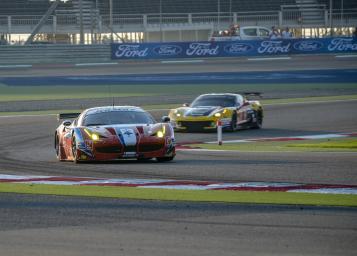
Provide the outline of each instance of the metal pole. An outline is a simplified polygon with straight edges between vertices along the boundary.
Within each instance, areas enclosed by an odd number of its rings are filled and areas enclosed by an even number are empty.
[[[111,33],[111,41],[113,44],[113,0],[109,0],[109,14],[110,18],[109,16],[110,22],[109,20],[110,24],[109,25]]]
[[[217,122],[217,139],[218,145],[222,145],[222,123],[219,119]]]
[[[218,30],[220,30],[220,0],[218,0],[217,5],[218,19]]]
[[[232,0],[230,0],[229,3],[229,14],[232,20],[231,20],[233,24],[234,22],[232,14]]]
[[[332,27],[332,8],[333,0],[330,0],[330,25],[329,23],[330,29],[330,36],[334,35],[333,34]]]
[[[343,15],[344,9],[343,4],[344,6],[344,2],[345,1],[341,0],[341,11],[340,9],[341,13],[340,22],[341,31],[342,31],[343,23]]]
[[[159,15],[160,15],[159,17],[159,21],[160,25],[159,24],[160,28],[160,42],[163,42],[163,38],[162,23],[162,0],[160,0],[159,3]]]
[[[84,44],[84,34],[83,19],[83,1],[81,0],[79,0],[80,16],[80,44]]]

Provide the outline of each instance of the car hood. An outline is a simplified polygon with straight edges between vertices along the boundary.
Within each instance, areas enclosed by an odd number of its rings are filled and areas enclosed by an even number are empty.
[[[134,135],[141,135],[145,136],[145,135],[149,136],[155,133],[163,127],[163,124],[159,123],[155,124],[130,124],[110,125],[92,126],[84,127],[84,128],[96,133],[97,133],[106,137],[108,137],[112,135],[124,135],[129,136]]]
[[[221,107],[211,106],[201,106],[203,107],[199,107],[187,108],[184,113],[184,116],[209,116],[216,112],[217,110],[221,109]]]

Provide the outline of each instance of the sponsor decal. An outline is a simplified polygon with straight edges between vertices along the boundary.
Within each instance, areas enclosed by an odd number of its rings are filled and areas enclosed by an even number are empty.
[[[229,54],[238,54],[245,53],[251,51],[254,47],[252,45],[245,43],[231,43],[233,44],[229,44],[224,47],[224,52],[228,53]]]
[[[317,51],[323,47],[323,44],[321,42],[317,41],[299,41],[293,44],[294,49],[299,50],[297,51],[310,52]]]
[[[120,128],[120,132],[122,136],[123,141],[126,147],[127,146],[132,146],[136,145],[137,141],[136,135],[133,129],[126,128],[122,128],[121,130]]]
[[[154,53],[155,53],[161,56],[174,56],[179,55],[182,51],[182,47],[181,47],[177,45],[159,45],[153,49]]]
[[[140,57],[144,57],[148,56],[149,50],[150,49],[146,47],[142,49],[140,44],[134,45],[130,45],[122,44],[124,45],[119,45],[115,53],[115,56],[119,58],[124,57],[129,58]]]
[[[186,55],[189,56],[218,56],[219,52],[219,45],[215,45],[215,46],[210,43],[190,43],[187,50],[186,51]]]
[[[291,44],[290,42],[285,45],[284,46],[284,41],[277,41],[273,40],[275,41],[262,41],[260,45],[257,50],[259,54],[267,53],[271,54],[280,53],[289,53]]]
[[[357,51],[357,43],[355,43],[353,42],[353,38],[336,38],[332,40],[328,46],[328,51],[342,51],[340,52],[347,51]]]

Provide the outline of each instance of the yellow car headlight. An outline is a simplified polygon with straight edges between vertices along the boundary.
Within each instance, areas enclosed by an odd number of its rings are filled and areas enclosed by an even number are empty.
[[[157,137],[162,138],[164,137],[164,135],[163,131],[159,131],[156,133]]]
[[[84,130],[90,138],[94,141],[95,141],[99,140],[100,136],[97,134],[92,132],[87,129],[84,129]]]
[[[99,135],[98,135],[94,133],[91,135],[91,137],[94,141],[99,140]]]
[[[221,113],[217,112],[219,113],[215,113],[214,116],[217,117],[221,117]]]

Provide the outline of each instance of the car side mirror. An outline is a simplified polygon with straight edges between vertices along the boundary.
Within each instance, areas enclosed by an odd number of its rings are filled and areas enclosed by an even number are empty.
[[[249,101],[244,101],[243,105],[241,106],[248,106],[250,104]]]
[[[62,125],[66,127],[70,126],[72,123],[70,120],[66,120],[62,122]]]
[[[167,123],[170,122],[170,118],[167,116],[163,116],[161,120],[162,120],[163,123]]]
[[[185,103],[184,102],[183,107],[188,107],[189,105],[189,103]]]

